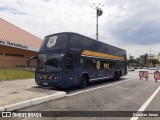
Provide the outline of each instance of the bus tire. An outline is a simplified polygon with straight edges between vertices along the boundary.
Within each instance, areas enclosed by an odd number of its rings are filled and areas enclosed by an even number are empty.
[[[88,84],[88,80],[86,76],[84,74],[81,78],[79,87],[81,88],[85,88]]]
[[[119,78],[119,75],[117,71],[114,73],[114,77],[113,80],[119,80],[120,76]]]

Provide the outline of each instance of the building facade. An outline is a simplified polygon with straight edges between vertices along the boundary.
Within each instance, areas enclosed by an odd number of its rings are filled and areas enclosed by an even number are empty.
[[[155,54],[148,54],[148,59],[154,59],[158,60],[159,58],[159,56]]]
[[[17,67],[26,67],[27,65],[27,60],[32,56],[33,56],[37,55],[42,42],[42,40],[35,36],[14,25],[0,18],[0,68]],[[34,62],[33,64],[35,64]]]
[[[148,54],[144,54],[146,55],[141,55],[139,59],[140,63],[146,65],[148,61]]]
[[[134,56],[129,55],[129,60],[133,60],[134,58]]]
[[[149,63],[149,60],[153,59],[151,60],[155,59],[153,60],[158,60],[160,63],[160,52],[158,55],[154,54],[149,54],[141,55],[139,59],[139,62],[145,65],[151,64],[152,66],[152,63]]]

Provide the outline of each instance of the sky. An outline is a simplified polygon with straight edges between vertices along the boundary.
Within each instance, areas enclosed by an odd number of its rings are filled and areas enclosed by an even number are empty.
[[[160,7],[160,0],[31,0],[0,0],[0,17],[5,20],[13,24],[34,35],[42,39],[47,35],[60,32],[74,32],[79,33],[92,38],[96,39],[96,10],[89,6],[94,6],[93,3],[96,5],[105,5],[100,8],[103,10],[103,15],[99,17],[99,41],[101,41],[121,48],[126,50],[128,56],[131,55],[136,58],[146,53],[151,54],[158,54],[160,51],[160,13],[159,15]]]

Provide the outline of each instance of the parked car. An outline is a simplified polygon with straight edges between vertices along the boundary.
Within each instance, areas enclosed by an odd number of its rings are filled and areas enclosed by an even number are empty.
[[[132,67],[127,67],[127,71],[133,71],[136,70]]]
[[[156,70],[156,68],[155,67],[152,67],[148,68],[148,70]]]
[[[156,72],[160,72],[160,68],[156,68],[155,71]]]
[[[138,67],[134,67],[134,69],[138,69]]]

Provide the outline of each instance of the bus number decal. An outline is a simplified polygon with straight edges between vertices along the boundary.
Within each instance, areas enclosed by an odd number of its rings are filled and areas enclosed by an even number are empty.
[[[109,68],[109,64],[105,63],[104,64],[104,69],[105,69]]]

